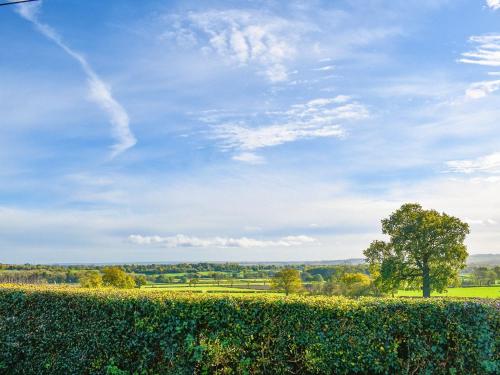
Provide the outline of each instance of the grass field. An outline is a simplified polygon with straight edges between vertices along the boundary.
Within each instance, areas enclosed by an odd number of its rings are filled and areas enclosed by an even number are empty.
[[[187,284],[152,284],[143,286],[142,289],[147,290],[156,291],[210,293],[238,294],[245,293],[267,293],[276,294],[271,290],[265,290],[251,289],[252,285],[248,288],[242,288],[247,285],[240,282],[231,287],[226,285],[221,285],[219,286],[213,283],[201,283],[194,286],[190,286]],[[473,287],[451,288],[445,293],[432,293],[432,296],[463,297],[494,298],[500,298],[500,286],[493,287]],[[396,296],[411,297],[419,297],[422,295],[421,291],[415,290],[400,290]]]
[[[431,296],[438,296],[461,297],[470,297],[493,298],[500,298],[500,286],[493,287],[471,287],[451,288],[445,293],[432,293]],[[423,292],[416,290],[408,291],[400,290],[396,296],[421,296]]]

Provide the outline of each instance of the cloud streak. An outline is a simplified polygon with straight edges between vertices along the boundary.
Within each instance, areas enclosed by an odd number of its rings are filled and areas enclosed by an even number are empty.
[[[69,47],[62,39],[62,37],[50,26],[39,21],[38,14],[41,4],[41,3],[30,3],[17,5],[17,12],[25,19],[31,22],[40,33],[57,45],[71,57],[79,63],[86,76],[91,100],[100,106],[109,116],[112,127],[112,134],[117,142],[112,148],[111,157],[114,157],[135,145],[137,141],[130,129],[129,124],[130,120],[126,111],[123,107],[113,96],[110,88],[97,74],[91,66],[83,56]]]
[[[247,237],[235,238],[222,237],[202,238],[179,234],[177,235],[168,237],[154,236],[130,235],[128,238],[129,242],[138,245],[158,245],[170,248],[184,247],[189,248],[251,248],[280,247],[287,247],[298,246],[306,244],[310,244],[316,242],[314,238],[307,236],[289,236],[274,240],[259,240]]]
[[[232,159],[237,161],[244,162],[250,164],[256,165],[265,163],[265,162],[264,158],[260,156],[250,152],[244,152],[233,156],[233,158]]]
[[[465,63],[496,67],[500,66],[500,34],[490,34],[492,35],[471,36],[470,41],[477,44],[476,50],[463,53],[460,62]]]
[[[500,67],[500,34],[490,34],[492,35],[472,36],[469,40],[477,45],[476,49],[472,51],[463,53],[462,58],[458,60],[463,63],[494,67]],[[466,97],[470,99],[481,99],[500,89],[500,80],[491,80],[487,81],[475,82],[466,90]],[[499,2],[497,0],[496,4],[494,9],[500,8]],[[492,72],[491,75],[496,75],[498,72]]]
[[[355,121],[367,118],[369,114],[365,106],[344,95],[340,95],[333,98],[318,98],[302,104],[293,105],[285,111],[266,112],[267,121],[273,122],[269,125],[257,126],[251,126],[242,119],[235,119],[234,121],[221,123],[214,126],[213,137],[220,142],[223,149],[230,149],[248,152],[263,148],[275,146],[304,139],[331,137],[341,137],[345,135],[345,131],[341,124],[351,121]],[[214,117],[209,120],[214,122]]]
[[[490,173],[500,173],[500,152],[496,152],[491,154],[479,157],[475,159],[463,160],[457,160],[449,161],[446,163],[452,173],[453,172],[469,174],[477,172]]]

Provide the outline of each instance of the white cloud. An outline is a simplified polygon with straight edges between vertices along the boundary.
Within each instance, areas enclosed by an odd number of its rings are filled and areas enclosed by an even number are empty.
[[[474,36],[469,39],[478,45],[474,51],[463,53],[462,58],[458,60],[463,63],[472,64],[495,67],[500,67],[500,34],[492,34],[490,35]],[[494,92],[500,89],[500,80],[492,80],[473,83],[466,91],[466,97],[470,99],[479,99],[485,97]],[[499,6],[497,0],[494,5],[490,5],[490,1],[488,4],[495,9]],[[490,75],[497,75],[497,72],[490,72]]]
[[[473,83],[466,91],[466,97],[472,99],[479,99],[485,97],[490,94],[500,89],[500,80],[494,80],[492,81],[486,81]]]
[[[222,233],[244,233],[253,239],[279,241],[284,238],[272,238],[272,233],[298,233],[313,237],[318,240],[298,246],[253,247],[251,252],[244,248],[203,248],[203,260],[243,261],[270,260],[338,259],[362,256],[362,251],[374,239],[383,238],[380,231],[380,219],[386,217],[404,202],[419,202],[426,208],[434,208],[458,217],[485,221],[491,219],[498,224],[475,225],[468,237],[469,251],[473,253],[500,252],[499,214],[500,198],[500,181],[480,182],[465,175],[450,180],[449,176],[418,182],[388,183],[387,189],[374,196],[356,192],[356,185],[343,184],[339,181],[320,184],[313,178],[305,185],[303,175],[256,171],[245,179],[211,175],[202,180],[199,176],[179,180],[174,183],[160,183],[161,189],[151,182],[128,179],[119,183],[129,192],[126,204],[114,205],[100,205],[91,209],[63,209],[61,205],[54,209],[17,209],[0,206],[0,261],[6,262],[100,262],[177,260],[182,261],[200,261],[200,249],[180,246],[166,251],[163,243],[140,246],[123,246],[128,234],[163,233],[205,233],[199,240],[210,240]],[[72,184],[66,192],[73,194],[75,188]],[[259,236],[248,233],[255,228]]]
[[[20,4],[16,6],[19,14],[27,20],[33,23],[37,30],[47,38],[55,43],[71,57],[79,63],[87,78],[90,94],[90,98],[102,108],[109,115],[112,126],[112,133],[118,142],[112,148],[112,158],[136,144],[136,140],[129,127],[129,118],[127,112],[119,102],[115,100],[108,85],[101,79],[82,55],[69,47],[63,41],[61,36],[50,26],[39,21],[38,14],[42,2],[34,3]]]
[[[269,125],[251,127],[241,120],[236,120],[232,122],[226,122],[216,126],[214,130],[214,138],[222,142],[222,148],[244,150],[249,151],[261,148],[274,146],[303,139],[308,139],[326,137],[341,137],[345,135],[345,131],[341,125],[343,122],[360,120],[368,117],[368,111],[366,107],[344,95],[340,95],[333,98],[320,98],[308,101],[304,104],[294,105],[287,110],[267,113],[273,123]]]
[[[244,152],[233,156],[233,160],[239,161],[251,164],[261,164],[265,163],[265,162],[264,158],[260,156],[250,152]]]
[[[496,152],[491,154],[479,157],[475,159],[465,160],[457,160],[449,161],[445,164],[449,167],[451,172],[455,172],[469,174],[476,172],[496,173],[500,173],[500,152]]]
[[[471,225],[495,225],[498,223],[493,219],[489,218],[484,220],[482,219],[476,219],[464,218],[464,221]]]
[[[471,42],[478,44],[478,45],[474,51],[462,53],[462,57],[459,61],[463,63],[475,64],[495,67],[500,66],[500,34],[489,34],[491,35],[473,36],[470,39]]]
[[[301,26],[284,19],[253,11],[237,10],[215,11],[193,12],[184,17],[177,16],[177,20],[174,24],[173,29],[165,34],[168,38],[174,36],[179,43],[187,38],[191,41],[190,45],[197,44],[202,44],[202,50],[206,52],[214,52],[231,63],[242,66],[249,65],[256,65],[261,72],[272,82],[286,81],[288,77],[286,62],[294,57],[296,53],[295,44],[301,32]]]
[[[229,248],[252,248],[275,247],[284,247],[299,246],[304,244],[308,244],[316,242],[314,238],[302,235],[298,236],[289,236],[274,240],[259,240],[246,237],[236,238],[221,237],[201,238],[179,234],[177,235],[168,237],[154,236],[130,235],[128,238],[130,242],[139,245],[160,245],[171,248],[180,247],[190,247],[204,248],[208,247]]]
[[[487,6],[494,10],[500,9],[500,0],[486,0]]]
[[[313,69],[313,70],[318,71],[331,71],[335,69],[335,66],[333,65],[328,65],[326,66],[325,66]]]

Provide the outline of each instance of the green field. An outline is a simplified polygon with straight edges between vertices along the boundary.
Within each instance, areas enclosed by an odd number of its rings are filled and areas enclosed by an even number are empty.
[[[151,285],[145,285],[140,289],[155,291],[184,292],[207,293],[270,293],[266,290],[261,290],[245,288],[240,288],[236,286],[232,287],[223,285],[219,286],[215,284],[199,284],[195,286],[190,286],[187,284],[155,284]]]
[[[141,290],[150,291],[187,292],[202,293],[225,293],[223,294],[260,293],[274,294],[278,293],[271,290],[264,290],[255,288],[256,284],[250,285],[250,287],[242,287],[248,285],[240,281],[235,283],[233,287],[226,285],[218,285],[212,282],[200,283],[195,286],[189,286],[189,284],[151,284],[143,286]],[[432,296],[457,297],[497,298],[500,298],[500,285],[493,287],[472,287],[450,288],[446,293],[432,293]],[[407,297],[419,297],[423,294],[418,290],[400,290],[396,296]]]
[[[432,293],[431,296],[438,296],[461,297],[469,297],[492,298],[500,298],[500,286],[495,286],[493,287],[472,287],[450,288],[447,292],[443,293]],[[423,292],[416,290],[400,290],[396,296],[421,296]]]

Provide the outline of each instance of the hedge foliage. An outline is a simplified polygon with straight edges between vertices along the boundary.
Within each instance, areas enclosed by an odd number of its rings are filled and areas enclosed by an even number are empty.
[[[192,294],[178,294],[163,292],[91,290],[49,287],[20,287],[4,285],[0,287],[0,373],[11,374],[269,374],[476,374],[499,373],[499,300],[488,302],[445,299],[381,299],[367,298],[355,300],[338,297],[288,297],[267,295],[235,296]]]

